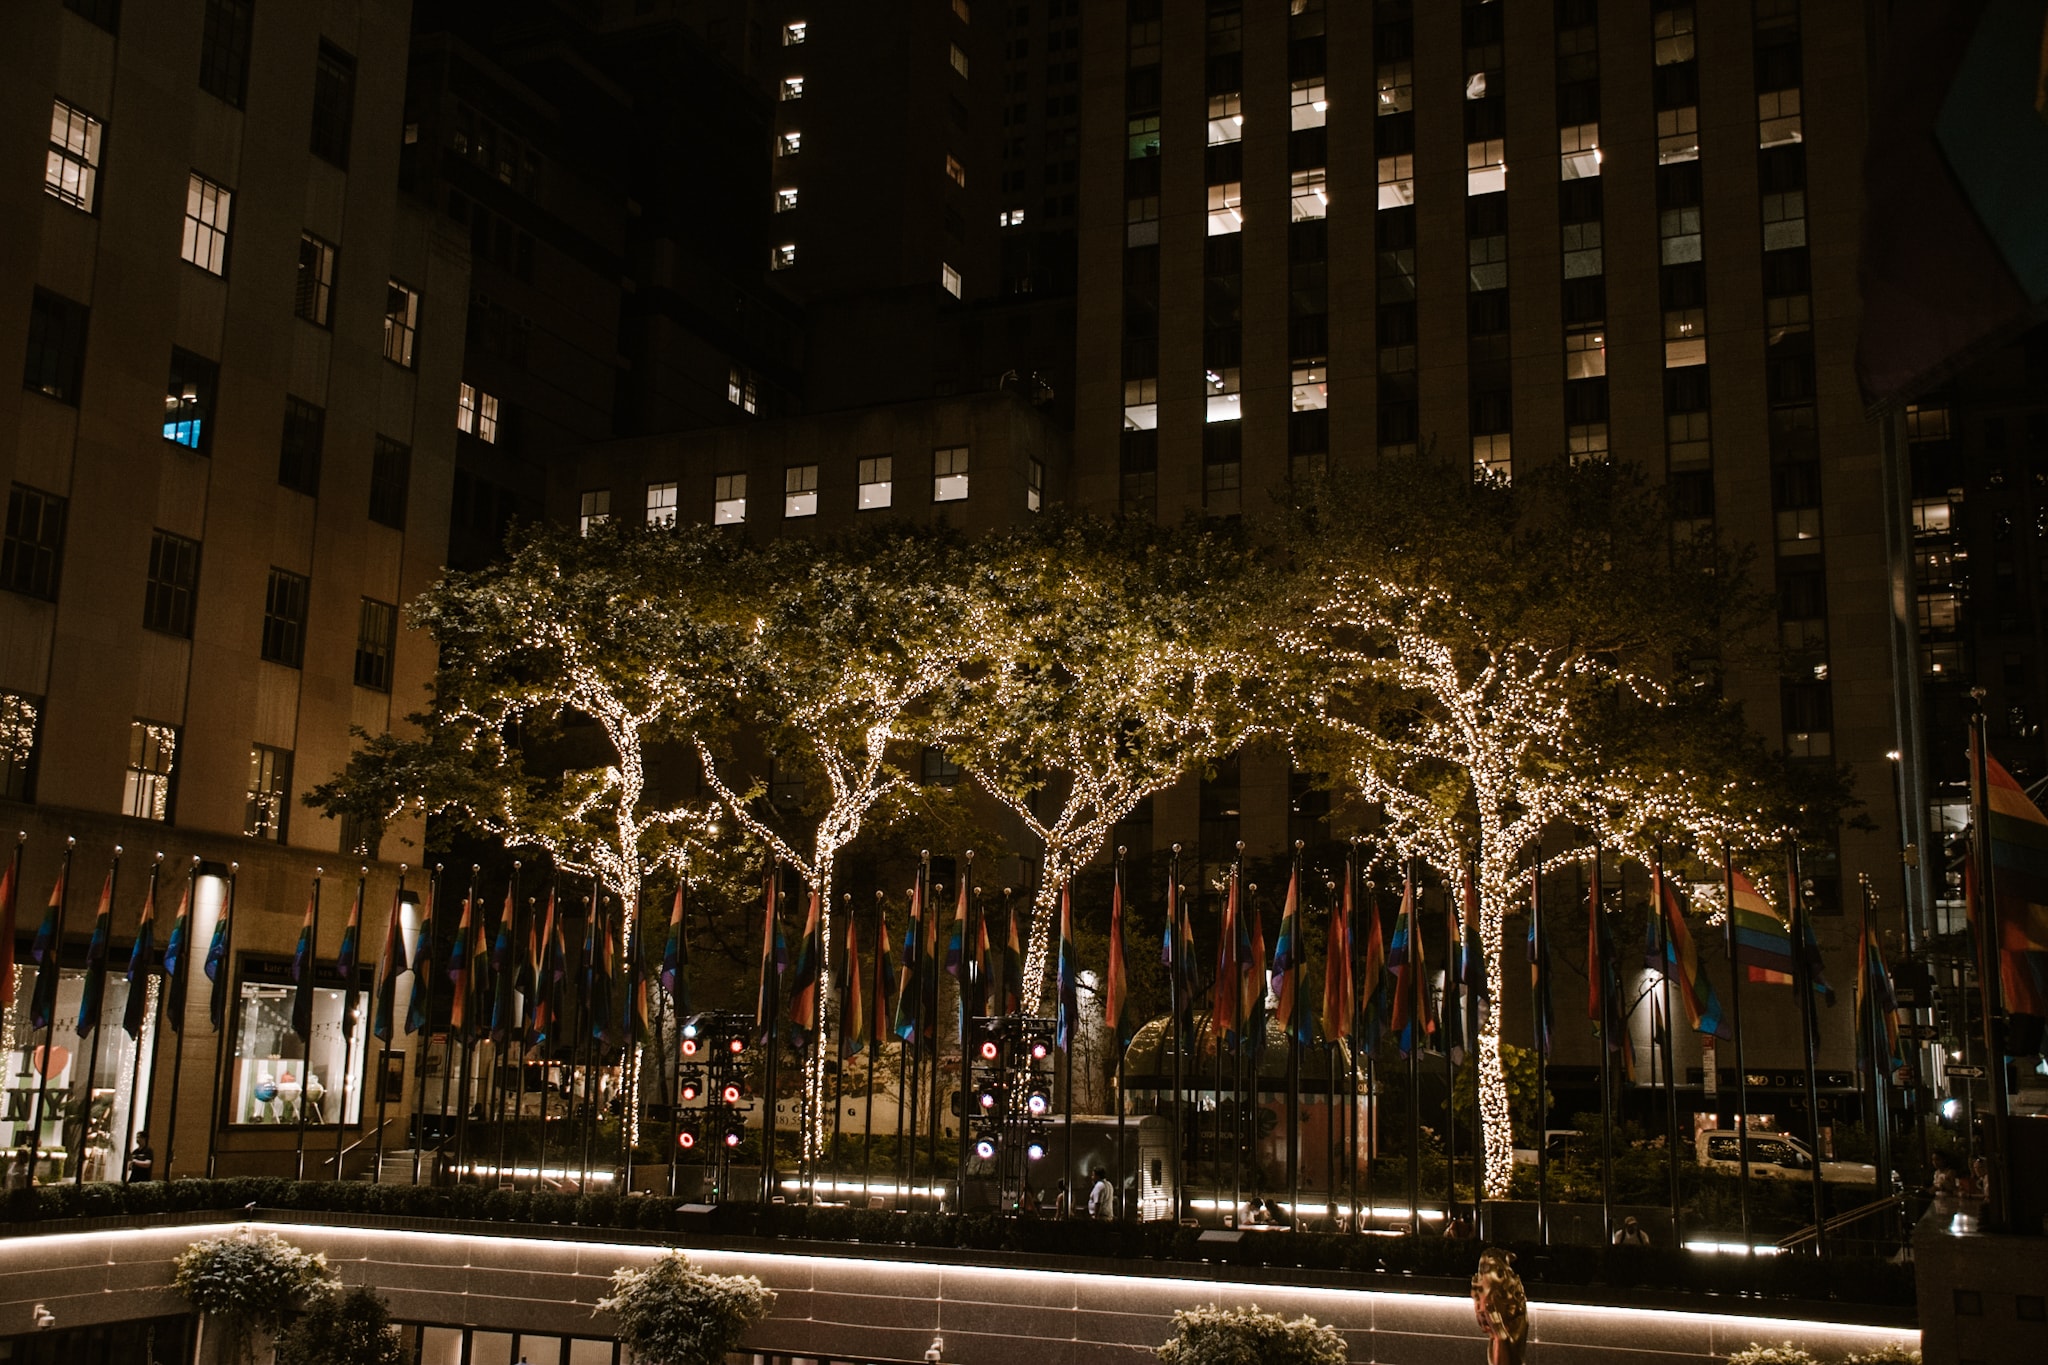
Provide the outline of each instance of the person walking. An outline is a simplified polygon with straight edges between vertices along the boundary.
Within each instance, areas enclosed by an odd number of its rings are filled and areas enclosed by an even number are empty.
[[[1089,1195],[1087,1207],[1088,1216],[1092,1219],[1107,1221],[1114,1215],[1114,1193],[1105,1168],[1097,1167],[1094,1172],[1094,1182]]]
[[[1624,1220],[1623,1226],[1616,1231],[1613,1238],[1613,1245],[1638,1248],[1645,1248],[1651,1246],[1651,1239],[1647,1231],[1642,1228],[1634,1216],[1627,1216]]]

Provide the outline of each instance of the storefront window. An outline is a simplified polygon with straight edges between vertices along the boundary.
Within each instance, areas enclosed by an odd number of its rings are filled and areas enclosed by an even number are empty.
[[[251,958],[241,959],[235,1016],[227,1121],[237,1125],[298,1125],[302,1114],[308,1126],[354,1125],[360,1122],[370,983],[366,972],[359,979],[354,1018],[346,1038],[342,1027],[345,998],[342,980],[334,963],[320,963],[314,986],[309,1040],[303,1044],[291,1024],[296,985],[291,981],[289,959]]]
[[[75,1178],[82,1153],[85,1181],[120,1180],[122,1159],[136,1127],[148,1125],[143,1103],[154,1050],[155,1008],[148,1009],[138,1038],[131,1039],[122,1026],[129,988],[121,970],[110,969],[106,975],[97,1027],[81,1040],[77,1025],[86,974],[82,966],[60,966],[51,1040],[46,1049],[41,1031],[30,1028],[29,1011],[40,969],[22,955],[17,971],[15,1002],[0,1022],[0,1042],[5,1048],[4,1106],[0,1106],[0,1146],[7,1154],[6,1181],[18,1186],[32,1146],[41,1149],[34,1179],[46,1183]],[[41,1139],[35,1142],[34,1123],[39,1088],[43,1091]],[[126,949],[117,949],[115,956],[125,963]],[[82,964],[83,947],[75,949]]]

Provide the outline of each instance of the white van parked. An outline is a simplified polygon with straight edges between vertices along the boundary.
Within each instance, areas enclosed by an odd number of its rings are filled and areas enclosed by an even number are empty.
[[[1813,1156],[1805,1143],[1789,1134],[1752,1131],[1747,1136],[1750,1177],[1764,1180],[1811,1181],[1814,1165]],[[1697,1135],[1696,1158],[1702,1166],[1732,1174],[1740,1173],[1743,1136],[1736,1130],[1706,1130]],[[1876,1168],[1868,1163],[1825,1160],[1820,1162],[1820,1176],[1825,1183],[1876,1185]]]

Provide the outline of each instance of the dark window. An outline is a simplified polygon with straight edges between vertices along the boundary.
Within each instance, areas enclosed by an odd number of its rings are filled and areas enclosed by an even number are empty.
[[[278,482],[284,487],[312,496],[318,495],[324,439],[324,410],[289,394],[286,400],[278,477]]]
[[[1669,498],[1672,516],[1676,519],[1686,521],[1710,518],[1714,515],[1714,484],[1711,470],[1677,471],[1670,477]]]
[[[1669,414],[1705,412],[1709,403],[1709,391],[1707,366],[1695,366],[1665,372],[1666,410]]]
[[[1779,613],[1782,620],[1803,620],[1818,619],[1826,616],[1826,592],[1824,570],[1817,568],[1783,569],[1779,575]]]
[[[1603,211],[1602,179],[1598,177],[1562,181],[1559,187],[1560,222],[1564,224],[1595,222],[1601,219]]]
[[[78,405],[90,308],[48,291],[35,289],[32,303],[23,386],[74,407]]]
[[[1976,1290],[1954,1289],[1953,1294],[1954,1312],[1959,1316],[1981,1316],[1983,1312],[1982,1293]]]
[[[1288,416],[1289,448],[1291,454],[1327,453],[1329,445],[1328,413],[1326,409],[1291,412]]]
[[[1797,460],[1780,463],[1773,471],[1774,506],[1779,509],[1806,509],[1820,506],[1820,475],[1818,462],[1811,460]]]
[[[187,639],[192,633],[200,542],[160,530],[153,534],[146,585],[143,624],[148,628]]]
[[[202,89],[236,108],[243,107],[246,92],[253,0],[207,0],[203,24],[200,81]]]
[[[392,688],[397,612],[395,605],[364,597],[361,602],[358,643],[356,648],[354,679],[357,686],[388,693]]]
[[[1598,326],[1605,318],[1605,301],[1604,274],[1565,279],[1562,283],[1562,308],[1563,320],[1568,327]]]
[[[310,579],[281,569],[273,568],[269,573],[262,633],[261,654],[264,659],[294,667],[302,666]]]
[[[1782,687],[1784,729],[1792,733],[1828,732],[1832,728],[1831,685],[1826,682],[1788,683]]]
[[[347,169],[355,85],[355,60],[346,53],[323,40],[320,46],[314,77],[311,149],[314,154],[342,169]]]
[[[379,435],[374,450],[370,489],[369,516],[372,521],[402,531],[406,523],[410,467],[410,447],[404,444]]]
[[[331,302],[337,256],[337,249],[331,244],[309,233],[302,233],[294,300],[295,315],[323,327],[331,326]]]
[[[212,414],[215,406],[218,372],[217,363],[178,348],[173,349],[167,385],[162,431],[164,439],[202,453],[210,452],[213,431]]]
[[[1468,294],[1468,334],[1473,337],[1501,335],[1508,331],[1509,323],[1508,292],[1505,288]]]
[[[2048,1321],[2048,1302],[2044,1302],[2044,1295],[2019,1294],[2015,1300],[2015,1313],[2018,1320],[2038,1322]]]
[[[67,509],[66,499],[20,484],[11,485],[3,541],[0,541],[0,588],[47,600],[56,599]]]
[[[1607,380],[1604,376],[1585,379],[1568,381],[1565,385],[1565,411],[1567,424],[1584,424],[1607,422],[1609,415]]]
[[[0,690],[0,799],[26,802],[33,799],[35,763],[39,745],[42,704],[40,698]]]
[[[111,33],[117,31],[119,8],[119,0],[64,0],[65,8]]]

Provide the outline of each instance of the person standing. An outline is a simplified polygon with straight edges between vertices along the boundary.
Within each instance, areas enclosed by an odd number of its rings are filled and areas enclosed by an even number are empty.
[[[154,1158],[147,1130],[138,1130],[129,1156],[125,1179],[128,1184],[154,1180]]]
[[[1097,1167],[1093,1174],[1094,1182],[1088,1198],[1087,1211],[1090,1219],[1109,1220],[1114,1216],[1114,1193],[1105,1168]]]

